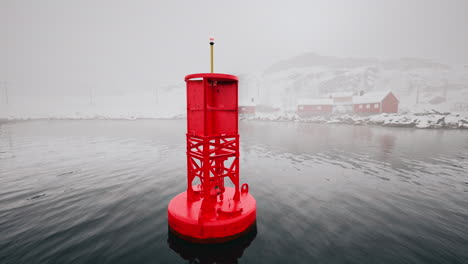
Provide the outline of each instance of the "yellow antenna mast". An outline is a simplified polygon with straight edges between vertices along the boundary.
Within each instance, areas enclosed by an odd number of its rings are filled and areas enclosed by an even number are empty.
[[[210,47],[210,61],[211,69],[211,73],[214,73],[214,37],[212,36],[211,35],[209,39]]]

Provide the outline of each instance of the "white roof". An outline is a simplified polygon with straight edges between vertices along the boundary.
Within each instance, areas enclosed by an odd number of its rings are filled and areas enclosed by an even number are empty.
[[[376,92],[368,92],[361,96],[354,96],[353,99],[353,103],[356,104],[374,103],[378,103],[382,102],[385,97],[390,93],[392,93],[389,91],[380,91]]]
[[[333,100],[332,99],[324,98],[316,98],[314,99],[299,99],[298,101],[298,105],[331,105],[333,104]]]

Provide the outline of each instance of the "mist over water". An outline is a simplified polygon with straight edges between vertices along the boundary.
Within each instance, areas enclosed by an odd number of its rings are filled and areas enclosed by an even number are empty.
[[[402,0],[384,1],[366,0],[222,1],[208,0],[193,1],[53,0],[0,0],[0,264],[35,263],[439,263],[468,263],[468,133],[468,37],[466,33],[468,0]],[[240,116],[241,183],[247,182],[258,206],[256,229],[244,238],[225,245],[194,246],[168,234],[167,205],[171,198],[186,189],[186,97],[184,75],[210,71],[208,36],[215,36],[214,71],[239,76],[239,106],[254,109],[252,113]],[[366,95],[383,91],[392,93],[398,99],[398,113],[373,115],[337,111],[302,118],[298,113],[299,100],[332,100],[332,94]],[[346,108],[338,102],[336,109],[352,109],[348,101]],[[368,108],[380,106],[374,102],[366,102]],[[287,122],[262,122],[258,120],[283,121]]]
[[[468,259],[465,248],[468,241],[466,234],[468,219],[467,201],[468,135],[461,130],[424,130],[336,125],[265,122],[241,122],[241,182],[247,182],[258,204],[257,234],[252,241],[244,241],[234,244],[223,260],[229,263],[237,260],[241,263],[308,263],[312,262],[345,263],[465,263]],[[96,121],[36,121],[4,123],[0,125],[0,249],[0,263],[183,263],[189,261],[218,259],[205,249],[202,257],[189,248],[168,242],[166,207],[171,198],[185,189],[186,180],[185,139],[185,121],[178,120]]]
[[[441,111],[468,111],[464,102],[468,100],[468,38],[463,29],[468,22],[465,12],[468,8],[467,1],[417,0],[376,1],[366,0],[350,1],[334,0],[278,2],[264,1],[240,1],[225,3],[208,0],[194,2],[178,1],[64,1],[57,0],[35,1],[2,0],[0,4],[0,118],[99,118],[172,117],[184,114],[184,88],[183,77],[188,74],[209,71],[209,53],[208,36],[215,35],[215,71],[241,76],[240,104],[252,103],[278,107],[285,111],[296,108],[297,99],[323,96],[331,92],[393,90],[401,100],[403,109],[412,110],[417,101],[417,93],[424,108],[435,108]]]

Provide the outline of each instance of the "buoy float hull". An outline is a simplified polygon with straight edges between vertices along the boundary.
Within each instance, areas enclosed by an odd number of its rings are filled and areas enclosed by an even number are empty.
[[[183,239],[195,243],[223,243],[237,238],[247,233],[255,226],[256,220],[256,202],[253,196],[246,192],[241,193],[239,203],[227,197],[233,197],[234,193],[234,188],[226,187],[223,195],[225,199],[216,201],[215,210],[208,214],[201,215],[201,207],[204,199],[192,201],[187,200],[187,192],[181,193],[172,199],[168,206],[168,220],[169,228],[174,234]]]

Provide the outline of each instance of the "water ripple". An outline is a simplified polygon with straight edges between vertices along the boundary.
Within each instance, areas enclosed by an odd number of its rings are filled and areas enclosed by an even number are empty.
[[[242,255],[240,262],[297,263],[325,262],[330,263],[466,263],[468,258],[466,251],[468,223],[468,150],[459,142],[468,142],[468,134],[457,131],[416,131],[403,129],[338,126],[329,125],[246,122],[241,124],[241,182],[247,182],[258,203],[258,235]],[[0,263],[178,263],[184,260],[167,245],[167,228],[166,207],[171,198],[185,189],[186,173],[184,121],[141,120],[137,121],[36,121],[0,124]]]

